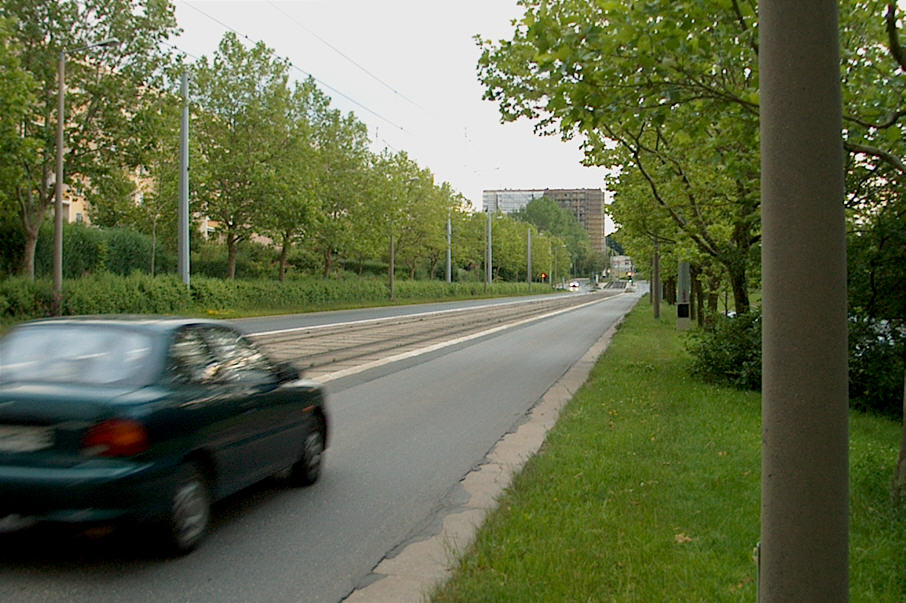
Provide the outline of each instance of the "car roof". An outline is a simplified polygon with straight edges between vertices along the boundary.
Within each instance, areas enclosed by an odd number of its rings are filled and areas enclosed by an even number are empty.
[[[89,315],[40,319],[22,323],[18,327],[73,326],[122,327],[160,332],[173,331],[188,325],[205,325],[226,327],[232,329],[234,328],[227,323],[210,319],[170,316],[138,315]]]

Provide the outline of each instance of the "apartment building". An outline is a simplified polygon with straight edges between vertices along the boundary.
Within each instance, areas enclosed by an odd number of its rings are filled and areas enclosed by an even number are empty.
[[[601,253],[605,252],[604,210],[604,192],[600,189],[548,189],[498,190],[484,190],[482,195],[484,211],[510,213],[520,210],[533,200],[544,197],[554,200],[563,208],[571,212],[588,233],[594,250]]]

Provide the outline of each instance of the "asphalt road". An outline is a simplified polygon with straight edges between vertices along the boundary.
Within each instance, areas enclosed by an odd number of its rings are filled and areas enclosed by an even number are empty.
[[[109,534],[32,529],[0,535],[0,601],[338,601],[370,578],[370,571],[381,559],[405,543],[436,531],[445,509],[458,505],[461,478],[480,462],[501,436],[514,428],[545,391],[637,300],[637,293],[607,299],[595,304],[329,384],[334,432],[321,481],[309,489],[288,489],[268,482],[227,499],[214,507],[214,524],[208,540],[192,555],[179,559],[162,559],[149,554],[141,532],[119,530]]]

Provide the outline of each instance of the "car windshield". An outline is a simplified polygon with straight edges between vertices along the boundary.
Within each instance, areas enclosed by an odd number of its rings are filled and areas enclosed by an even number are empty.
[[[150,334],[126,328],[91,325],[45,325],[15,329],[0,341],[0,382],[37,381],[41,382],[98,385],[121,384],[136,384],[146,372],[152,349],[152,338]]]

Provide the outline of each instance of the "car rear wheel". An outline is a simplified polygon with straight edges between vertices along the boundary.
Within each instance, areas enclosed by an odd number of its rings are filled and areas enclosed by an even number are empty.
[[[320,424],[307,434],[303,443],[303,450],[299,459],[293,466],[289,477],[292,484],[298,486],[306,486],[314,483],[319,479],[324,451],[324,441],[323,430]]]
[[[193,463],[188,463],[181,466],[178,473],[179,477],[171,490],[168,513],[166,520],[166,545],[169,553],[183,555],[194,550],[206,534],[210,521],[210,495],[208,485],[199,467]]]

